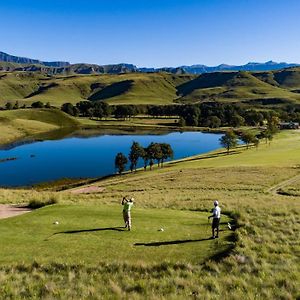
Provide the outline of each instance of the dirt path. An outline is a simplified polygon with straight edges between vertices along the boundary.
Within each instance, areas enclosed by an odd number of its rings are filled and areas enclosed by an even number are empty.
[[[31,211],[31,209],[10,205],[6,205],[0,204],[0,219],[3,219],[11,217],[20,215]]]
[[[278,191],[286,186],[293,184],[293,183],[298,181],[299,179],[300,181],[300,174],[298,174],[298,175],[282,182],[268,189],[268,192],[273,194],[276,195],[278,194]]]

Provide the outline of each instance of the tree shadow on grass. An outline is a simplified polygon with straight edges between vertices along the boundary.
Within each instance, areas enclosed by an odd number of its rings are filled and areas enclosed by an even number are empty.
[[[87,229],[75,230],[65,231],[54,233],[57,234],[73,234],[89,232],[107,231],[125,231],[125,228],[123,227],[105,227],[107,228],[103,228]]]
[[[238,149],[236,150],[230,150],[229,154],[227,151],[226,151],[215,153],[207,155],[201,155],[200,157],[196,156],[198,157],[185,158],[184,160],[185,162],[192,161],[196,161],[209,159],[223,156],[228,157],[231,155],[234,155],[242,153],[242,150]],[[169,162],[169,165],[174,165],[182,162],[182,160],[177,160],[179,161]]]
[[[117,231],[119,232],[126,231],[126,228],[124,227],[120,227],[120,226],[118,227],[109,227],[101,228],[87,229],[75,230],[63,231],[54,233],[48,237],[43,240],[46,241],[47,241],[52,237],[59,234],[70,234],[87,233],[91,232],[106,231]]]
[[[155,247],[169,245],[183,244],[185,243],[200,242],[209,240],[212,238],[205,238],[203,239],[198,239],[194,240],[188,239],[190,240],[183,240],[165,241],[160,242],[142,243],[135,243],[134,246],[153,246]]]

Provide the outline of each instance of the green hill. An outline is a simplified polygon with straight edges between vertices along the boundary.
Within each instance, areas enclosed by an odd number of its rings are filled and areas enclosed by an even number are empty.
[[[280,85],[275,79],[278,72],[254,73],[253,74],[246,72],[225,72],[223,73],[217,73],[203,74],[193,80],[183,84],[178,87],[178,97],[177,101],[182,103],[189,102],[200,102],[213,100],[223,102],[241,102],[257,104],[263,101],[264,104],[289,103],[294,103],[300,100],[300,96]]]
[[[300,68],[288,68],[290,69],[286,69],[273,72],[266,72],[254,73],[253,75],[259,79],[268,83],[275,86],[287,89],[293,91],[295,88],[298,89],[300,88]]]
[[[56,109],[18,109],[20,110],[0,111],[0,132],[1,130],[0,144],[4,144],[22,138],[32,135],[48,132],[58,129],[69,127],[75,127],[79,125],[78,121],[70,116]]]
[[[195,77],[191,75],[176,75],[161,73],[150,74],[136,73],[116,75],[84,75],[62,76],[49,76],[38,73],[21,72],[17,73],[3,73],[0,78],[0,104],[4,104],[8,101],[14,101],[18,100],[21,104],[30,104],[35,101],[50,102],[52,105],[59,106],[63,103],[68,102],[75,103],[79,101],[88,99],[93,100],[104,100],[111,104],[171,104],[176,97],[176,86],[177,86]]]
[[[200,76],[190,75],[178,75],[166,73],[135,73],[119,74],[75,75],[53,76],[37,72],[0,72],[0,105],[4,105],[7,101],[13,102],[17,101],[21,104],[29,105],[36,101],[49,102],[53,105],[58,107],[67,102],[76,103],[82,100],[103,101],[113,105],[124,104],[142,104],[163,105],[175,103],[197,103],[205,101],[238,102],[254,105],[271,105],[300,103],[300,67],[271,72],[222,72],[201,74]]]

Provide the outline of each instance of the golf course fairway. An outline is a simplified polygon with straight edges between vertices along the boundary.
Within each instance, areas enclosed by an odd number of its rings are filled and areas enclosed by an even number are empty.
[[[15,218],[6,219],[0,221],[1,238],[0,263],[30,262],[35,261],[42,263],[55,262],[81,263],[90,265],[101,261],[110,262],[146,263],[169,262],[203,263],[206,259],[226,251],[233,243],[229,241],[232,233],[227,226],[228,217],[224,217],[221,226],[221,239],[210,240],[211,230],[207,219],[208,213],[185,211],[179,211],[168,209],[148,209],[134,208],[133,215],[133,229],[129,232],[124,227],[121,211],[121,207],[114,206],[54,205],[39,209],[28,214]]]
[[[237,299],[300,299],[300,200],[300,130],[279,132],[270,143],[261,142],[258,148],[240,146],[227,154],[224,149],[166,164],[163,168],[154,167],[152,171],[141,171],[111,177],[79,187],[62,191],[50,189],[0,189],[0,203],[57,203],[33,211],[21,216],[0,220],[1,243],[0,252],[0,295],[7,299]],[[212,235],[207,219],[215,199],[218,199],[222,210],[220,239],[206,240]],[[121,199],[126,195],[135,197],[135,204],[132,211],[132,232],[123,228]],[[227,222],[235,223],[234,232],[228,229]],[[97,192],[85,193],[89,190]]]

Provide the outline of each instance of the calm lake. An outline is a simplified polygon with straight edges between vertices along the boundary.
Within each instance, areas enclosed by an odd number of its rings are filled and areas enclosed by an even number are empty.
[[[157,135],[148,134],[146,135],[124,134],[107,134],[88,137],[69,137],[58,140],[49,140],[34,142],[0,150],[0,182],[0,186],[28,186],[39,183],[52,181],[64,178],[88,178],[99,177],[115,173],[114,160],[117,153],[121,152],[128,155],[132,142],[137,141],[144,147],[148,146],[151,142],[165,143],[169,143],[172,147],[174,151],[174,159],[182,158],[211,151],[220,147],[219,140],[221,134],[216,134],[196,132],[173,132]],[[4,161],[9,158],[17,158],[14,160],[10,160]],[[143,165],[142,159],[140,160],[139,166]]]

